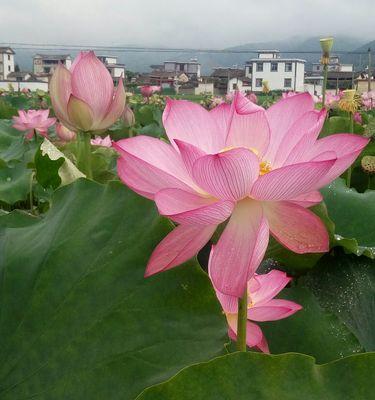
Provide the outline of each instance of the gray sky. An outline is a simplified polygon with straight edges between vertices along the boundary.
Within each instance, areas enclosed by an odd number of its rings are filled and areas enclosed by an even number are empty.
[[[283,39],[292,36],[301,35],[307,37],[316,35],[339,34],[361,37],[366,41],[375,39],[374,0],[209,0],[64,0],[0,0],[0,42],[23,42],[98,45],[131,44],[150,46],[186,47],[205,48],[222,48],[251,42]]]

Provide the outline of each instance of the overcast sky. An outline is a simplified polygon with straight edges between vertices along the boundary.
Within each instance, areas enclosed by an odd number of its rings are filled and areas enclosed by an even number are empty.
[[[251,42],[281,39],[297,35],[306,37],[318,35],[339,34],[361,37],[365,40],[375,40],[374,0],[215,0],[57,0],[0,0],[0,42],[19,42],[100,45],[131,45],[208,48],[222,48]]]

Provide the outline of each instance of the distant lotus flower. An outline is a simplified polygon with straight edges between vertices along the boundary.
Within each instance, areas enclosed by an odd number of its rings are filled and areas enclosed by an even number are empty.
[[[105,136],[107,137],[101,138],[100,136],[96,136],[95,139],[91,139],[91,144],[97,146],[108,147],[112,147],[112,141],[109,135]]]
[[[48,118],[49,110],[30,110],[26,111],[22,110],[18,110],[18,117],[16,116],[13,117],[13,127],[18,130],[27,132],[26,138],[31,140],[35,132],[36,132],[45,137],[48,137],[48,128],[52,126],[56,122],[56,118]]]
[[[123,112],[122,117],[123,120],[125,124],[125,126],[130,127],[134,125],[135,123],[135,118],[134,114],[132,110],[129,106],[126,105]]]
[[[234,98],[234,93],[232,92],[230,92],[225,95],[225,100],[227,103],[231,103],[232,102]]]
[[[140,89],[142,96],[145,96],[143,97],[148,98],[154,94],[154,93],[161,92],[161,86],[153,86],[148,85],[144,86],[141,86]]]
[[[56,126],[56,133],[57,135],[62,141],[67,142],[72,141],[76,139],[76,134],[75,132],[70,130],[60,123],[57,123]]]
[[[361,98],[362,102],[362,106],[363,106],[365,110],[370,110],[374,108],[375,108],[375,91],[370,91],[362,94]]]
[[[366,138],[357,135],[337,134],[317,140],[326,116],[326,110],[314,111],[314,102],[309,93],[303,93],[281,100],[266,110],[246,99],[244,95],[237,92],[232,104],[222,104],[210,111],[192,102],[168,99],[162,120],[171,145],[155,138],[143,136],[120,140],[114,146],[120,154],[118,161],[118,173],[123,182],[139,194],[155,201],[160,213],[179,224],[155,249],[147,265],[146,276],[170,269],[193,257],[209,240],[219,224],[230,218],[211,256],[211,277],[217,289],[222,293],[238,297],[242,296],[248,280],[252,277],[261,262],[267,247],[270,232],[284,246],[297,253],[319,253],[329,251],[328,235],[324,225],[316,215],[306,208],[320,202],[322,198],[318,190],[340,176],[355,159],[368,142]]]
[[[289,91],[287,92],[283,92],[282,94],[282,98],[286,98],[294,96],[299,93],[293,91]]]
[[[258,99],[255,93],[250,93],[246,95],[246,98],[253,103],[256,104],[258,103]]]
[[[355,112],[357,113],[354,113],[353,118],[354,121],[359,124],[363,124],[361,123],[363,122],[361,114],[359,112]]]
[[[284,272],[277,270],[273,270],[268,273],[260,275],[256,274],[248,281],[247,286],[248,296],[247,327],[247,333],[246,342],[248,347],[256,347],[263,352],[269,353],[268,345],[265,337],[260,327],[251,321],[261,322],[270,321],[274,321],[286,318],[301,310],[302,306],[294,302],[287,300],[273,298],[292,280]],[[237,337],[237,329],[238,309],[237,298],[229,296],[220,292],[214,285],[215,290],[224,312],[228,323],[228,334],[231,339],[235,341]]]
[[[113,81],[110,74],[102,62],[95,55],[93,51],[87,52],[80,52],[69,70],[61,64],[58,65],[51,79],[50,86],[50,92],[52,104],[56,115],[63,124],[70,129],[76,131],[95,131],[107,129],[121,116],[125,106],[125,94],[122,79],[120,79],[118,87],[114,89]]]
[[[334,108],[338,106],[338,102],[340,101],[341,97],[338,95],[333,94],[327,91],[325,101],[325,106],[328,108]],[[319,101],[322,102],[322,97],[321,98],[320,96]]]
[[[22,88],[21,91],[23,94],[29,94],[30,92],[31,91],[27,88]]]

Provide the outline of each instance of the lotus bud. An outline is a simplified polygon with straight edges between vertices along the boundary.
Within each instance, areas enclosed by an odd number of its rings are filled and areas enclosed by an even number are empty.
[[[363,122],[361,114],[359,112],[355,112],[353,116],[354,121],[359,124],[362,124]]]
[[[62,141],[67,142],[72,141],[76,139],[76,134],[75,132],[70,130],[60,123],[59,122],[56,126],[56,133],[57,135]]]
[[[323,52],[321,60],[321,64],[326,65],[328,65],[330,60],[330,53],[333,46],[333,41],[335,40],[331,37],[326,38],[320,39],[320,43],[322,51]]]
[[[364,172],[371,175],[375,174],[375,156],[364,156],[361,161],[361,166]]]
[[[129,106],[125,105],[124,111],[122,115],[123,120],[126,127],[130,127],[134,125],[135,123],[135,118],[134,114],[132,110]]]

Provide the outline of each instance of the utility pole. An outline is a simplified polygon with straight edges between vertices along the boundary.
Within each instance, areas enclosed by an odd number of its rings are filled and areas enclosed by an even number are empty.
[[[371,91],[371,79],[372,75],[371,70],[371,48],[368,48],[368,92]]]

